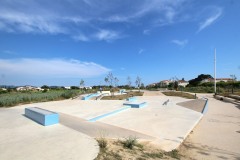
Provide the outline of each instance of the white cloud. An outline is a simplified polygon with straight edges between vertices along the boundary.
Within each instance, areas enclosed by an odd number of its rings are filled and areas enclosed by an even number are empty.
[[[143,49],[139,49],[138,54],[142,54],[145,50]]]
[[[76,40],[84,41],[99,40],[112,41],[123,37],[119,33],[119,28],[108,30],[101,29],[112,24],[117,23],[123,24],[128,23],[128,25],[121,26],[121,33],[125,31],[132,26],[136,26],[136,21],[140,21],[146,15],[154,13],[153,19],[162,19],[161,23],[167,24],[173,21],[178,13],[177,11],[185,0],[160,0],[144,0],[140,2],[130,1],[121,1],[117,3],[109,1],[107,2],[103,0],[95,1],[81,0],[77,1],[73,0],[64,0],[57,4],[51,1],[40,1],[28,0],[28,2],[15,0],[9,1],[2,1],[0,7],[0,30],[7,32],[14,32],[50,34],[64,34]],[[145,22],[148,26],[152,20],[152,19]],[[82,33],[82,35],[78,35],[78,33]],[[97,33],[94,36],[93,33]]]
[[[73,40],[74,39],[77,41],[84,41],[85,42],[90,41],[90,38],[82,34],[80,34],[76,36],[73,36]]]
[[[149,29],[145,29],[144,31],[143,29],[143,34],[146,35],[150,35],[150,30]]]
[[[172,40],[171,42],[179,46],[183,47],[188,44],[188,40],[187,39],[183,40],[179,40],[175,39],[176,40]]]
[[[36,33],[48,33],[52,34],[65,33],[67,32],[65,28],[64,29],[61,25],[60,26],[56,20],[56,17],[47,16],[41,15],[33,15],[26,13],[15,11],[6,11],[2,10],[1,12],[0,10],[0,19],[2,24],[0,27],[0,29],[7,31],[14,32]],[[7,28],[8,28],[8,30],[4,30]]]
[[[111,70],[107,68],[95,63],[91,62],[82,62],[78,60],[74,60],[54,59],[5,59],[0,59],[0,70],[1,74],[3,74],[17,77],[20,76],[22,77],[27,76],[37,76],[52,77],[56,78],[57,77],[63,78],[70,77],[68,78],[75,77],[92,77],[97,76],[108,73]]]
[[[119,39],[123,36],[119,35],[121,34],[115,31],[109,30],[102,29],[104,30],[101,30],[97,33],[96,33],[94,37],[99,40],[104,40],[109,42],[110,41],[117,40],[115,39]]]
[[[215,8],[215,13],[213,14],[205,20],[204,21],[200,23],[198,31],[199,32],[212,24],[222,15],[222,9],[221,8],[217,8],[216,10]]]

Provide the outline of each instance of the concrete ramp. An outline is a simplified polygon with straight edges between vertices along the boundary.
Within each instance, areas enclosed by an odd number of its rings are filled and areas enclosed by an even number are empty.
[[[141,139],[150,140],[154,140],[155,138],[151,136],[137,132],[132,130],[119,127],[103,123],[99,122],[92,123],[80,118],[65,114],[61,113],[60,114],[60,124],[70,128],[88,135],[92,137],[97,137],[104,136],[110,138],[125,138],[130,136],[134,136]]]

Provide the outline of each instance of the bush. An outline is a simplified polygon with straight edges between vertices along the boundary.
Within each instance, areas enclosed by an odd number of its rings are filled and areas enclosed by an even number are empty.
[[[105,138],[101,137],[102,138],[97,139],[97,141],[99,145],[99,146],[101,149],[105,149],[107,146],[107,140]]]
[[[137,143],[137,138],[135,137],[129,136],[131,137],[126,138],[125,141],[122,141],[124,147],[131,149],[133,149],[133,148]]]
[[[171,157],[176,159],[180,159],[180,156],[178,150],[173,150],[169,152],[166,152],[165,155],[167,155]]]

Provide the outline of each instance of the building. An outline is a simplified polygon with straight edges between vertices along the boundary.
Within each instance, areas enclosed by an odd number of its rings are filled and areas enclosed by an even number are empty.
[[[184,87],[185,87],[190,83],[188,81],[182,80],[178,80],[178,85]]]
[[[232,82],[233,80],[234,79],[228,78],[216,78],[216,82]],[[209,82],[214,82],[214,78],[207,78],[209,79],[205,79],[200,82],[204,83]]]
[[[19,91],[42,91],[45,90],[39,87],[27,86],[20,86],[22,87],[17,87],[16,90]]]
[[[160,81],[160,87],[166,87],[173,81],[169,80],[164,80]]]

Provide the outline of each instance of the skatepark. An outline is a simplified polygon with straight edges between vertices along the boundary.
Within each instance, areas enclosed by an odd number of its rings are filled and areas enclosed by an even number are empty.
[[[0,159],[14,159],[14,157],[25,157],[21,159],[59,159],[59,156],[65,159],[71,158],[76,159],[93,159],[97,156],[99,149],[98,145],[95,139],[103,133],[105,137],[114,139],[134,136],[141,140],[148,141],[153,144],[158,145],[163,151],[170,151],[179,147],[184,140],[205,115],[199,109],[194,109],[194,106],[206,107],[206,100],[200,97],[199,102],[178,97],[167,97],[158,92],[155,94],[145,94],[141,97],[137,97],[137,102],[146,102],[146,106],[139,108],[125,107],[126,100],[84,100],[78,99],[29,104],[6,109],[1,109],[0,115],[1,130],[0,137],[1,149],[5,151],[0,155]],[[24,114],[24,109],[30,107],[36,107],[59,113],[59,123],[51,126],[44,126],[28,118]],[[100,117],[93,121],[89,121],[96,117]],[[191,110],[191,104],[194,105]]]

